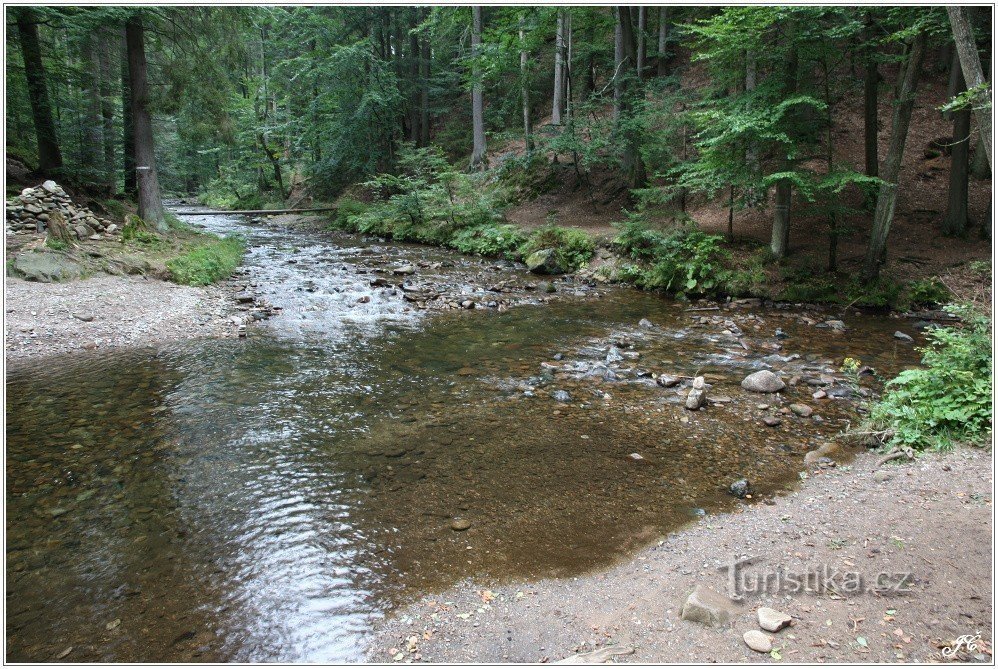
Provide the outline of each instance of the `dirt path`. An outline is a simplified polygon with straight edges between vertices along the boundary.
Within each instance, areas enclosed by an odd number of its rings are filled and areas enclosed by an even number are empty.
[[[490,662],[546,662],[616,644],[633,648],[635,652],[615,659],[624,662],[776,662],[776,657],[751,651],[741,639],[744,632],[758,629],[755,610],[766,605],[793,616],[793,626],[773,634],[778,657],[785,662],[930,662],[944,660],[939,644],[963,635],[983,634],[977,650],[961,658],[991,662],[993,475],[991,452],[967,449],[944,455],[930,455],[914,463],[875,469],[877,456],[863,453],[849,466],[813,472],[798,490],[769,504],[745,505],[740,512],[705,518],[645,549],[610,571],[571,578],[499,585],[463,583],[438,596],[430,596],[391,617],[373,641],[369,655],[371,661]],[[717,569],[737,556],[757,558],[744,569],[744,584],[782,568],[786,573],[802,574],[828,566],[842,598],[828,591],[770,595],[747,594],[725,627],[713,628],[680,619],[680,610],[687,595],[698,585],[727,592],[727,574]],[[880,573],[911,574],[912,584],[907,592],[849,594],[850,572],[859,574],[868,586]]]
[[[236,326],[228,319],[231,300],[227,291],[219,287],[197,288],[177,285],[151,277],[98,275],[91,278],[61,283],[36,283],[10,277],[5,277],[5,311],[6,357],[8,361],[75,351],[97,351],[115,347],[139,346],[189,338],[237,336]]]

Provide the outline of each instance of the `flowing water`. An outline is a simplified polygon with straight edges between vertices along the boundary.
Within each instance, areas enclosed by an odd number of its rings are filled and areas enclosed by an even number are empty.
[[[748,476],[759,498],[780,492],[796,481],[804,452],[835,434],[850,415],[847,401],[812,401],[806,380],[833,373],[847,354],[888,374],[914,359],[890,337],[899,322],[880,317],[851,316],[846,334],[816,329],[791,311],[720,311],[739,323],[747,349],[679,304],[636,291],[611,289],[596,298],[566,283],[551,303],[431,313],[415,309],[397,290],[370,286],[379,263],[415,263],[421,278],[439,280],[485,304],[488,280],[530,281],[511,264],[462,258],[439,250],[337,239],[248,224],[234,217],[199,217],[192,221],[217,232],[240,231],[250,239],[246,282],[284,310],[242,339],[194,341],[158,348],[39,360],[10,369],[7,380],[7,660],[16,661],[346,661],[363,659],[365,637],[381,617],[413,598],[473,576],[481,581],[569,575],[604,566],[703,513],[726,510],[739,502],[725,493],[730,481]],[[777,429],[762,426],[758,405],[775,399],[746,393],[737,385],[747,372],[775,368],[802,377],[785,401],[802,398],[815,406],[822,420],[789,418]],[[719,403],[695,414],[682,409],[683,391],[658,387],[647,372],[706,373]],[[778,326],[789,336],[778,351],[772,334]],[[456,520],[471,524],[464,532],[451,528]]]

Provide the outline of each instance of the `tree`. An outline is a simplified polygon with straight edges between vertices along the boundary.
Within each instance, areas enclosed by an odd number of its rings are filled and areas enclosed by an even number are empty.
[[[661,6],[659,9],[659,21],[658,26],[657,73],[659,77],[665,76],[668,71],[667,46],[669,22],[668,6]]]
[[[64,166],[58,140],[47,88],[47,75],[43,64],[41,48],[39,43],[37,21],[37,10],[30,7],[16,7],[14,11],[24,64],[25,75],[37,142],[39,170],[44,173],[55,173]]]
[[[989,167],[993,170],[992,144],[991,101],[992,96],[989,85],[984,75],[976,42],[967,15],[966,7],[948,6],[947,10],[960,63],[968,91],[974,92],[981,100],[973,106],[988,160]]]
[[[881,182],[878,194],[872,231],[863,266],[862,277],[865,281],[871,281],[878,276],[896,206],[901,164],[914,104],[918,79],[926,49],[927,33],[923,30],[914,37],[903,73],[902,81],[897,96],[892,121],[890,141],[880,176]]]
[[[164,214],[156,168],[155,151],[149,102],[147,64],[145,54],[143,21],[141,13],[136,12],[127,22],[125,30],[127,51],[136,165],[135,169],[138,194],[138,214],[145,222],[161,232],[166,232],[168,228]]]
[[[947,209],[942,226],[944,233],[950,235],[960,235],[966,230],[968,221],[968,200],[971,109],[964,105],[952,112],[953,130],[951,145],[951,166],[950,171]],[[963,74],[958,66],[953,68],[956,72],[956,95],[966,90]]]
[[[531,118],[528,73],[528,53],[524,42],[525,38],[524,21],[521,16],[518,33],[520,44],[520,67],[522,106],[525,148],[528,153],[534,151],[534,144]]]
[[[555,125],[562,125],[562,113],[564,105],[565,50],[565,10],[558,7],[556,22],[556,36],[554,60],[554,75],[551,123]]]
[[[482,16],[482,6],[472,6],[472,33],[471,38],[473,65],[472,72],[472,106],[473,128],[473,151],[470,165],[472,170],[483,170],[487,168],[486,143],[484,124],[484,119],[481,65],[478,60],[481,50]]]
[[[879,73],[874,42],[874,25],[872,14],[868,14],[866,20],[866,31],[867,45],[865,51],[864,101],[864,136],[865,158],[865,172],[867,176],[877,177],[879,169],[879,156],[878,137],[879,129],[878,106]]]

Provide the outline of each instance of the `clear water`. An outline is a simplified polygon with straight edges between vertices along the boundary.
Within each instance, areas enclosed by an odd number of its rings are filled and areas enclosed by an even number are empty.
[[[377,245],[246,225],[233,217],[193,219],[215,231],[240,230],[251,240],[247,281],[285,311],[243,339],[193,341],[161,348],[46,359],[10,368],[7,380],[7,660],[52,661],[69,647],[65,661],[346,661],[363,659],[365,638],[378,619],[412,598],[472,576],[484,581],[575,574],[605,565],[695,517],[697,510],[720,511],[737,503],[725,491],[732,479],[750,477],[760,497],[777,493],[796,480],[805,451],[833,435],[851,415],[843,401],[812,402],[804,384],[786,394],[815,404],[825,422],[788,418],[777,431],[761,425],[756,404],[767,399],[744,393],[737,384],[748,371],[771,366],[810,376],[834,369],[846,354],[887,373],[913,360],[890,336],[898,322],[876,317],[852,317],[847,335],[817,331],[788,312],[757,311],[759,330],[743,322],[749,352],[713,327],[696,327],[681,305],[635,291],[613,290],[599,298],[565,297],[549,304],[428,314],[414,309],[397,290],[370,287],[370,279],[394,264],[422,263],[416,278],[440,280],[484,301],[490,281],[530,281],[510,264],[464,259],[433,249]],[[681,408],[682,395],[636,373],[709,374],[712,395],[735,400],[692,415]],[[641,357],[615,364],[617,380],[603,379],[600,363],[614,343]],[[777,326],[791,335],[780,351],[767,350]],[[553,390],[569,391],[571,403],[552,400]],[[455,518],[471,521],[467,532],[451,529]],[[651,331],[636,326],[642,317],[657,324]]]

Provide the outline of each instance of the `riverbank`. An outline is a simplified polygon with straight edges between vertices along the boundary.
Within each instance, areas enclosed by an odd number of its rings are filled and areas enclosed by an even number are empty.
[[[962,652],[960,659],[991,663],[993,470],[989,450],[961,449],[951,453],[927,455],[910,464],[877,466],[877,455],[859,454],[848,466],[810,471],[798,490],[763,503],[742,505],[736,512],[701,518],[686,528],[658,540],[611,569],[571,578],[497,584],[466,581],[395,613],[374,636],[367,659],[379,662],[549,662],[611,646],[633,651],[616,661],[641,663],[678,662],[940,662],[942,646],[961,635],[983,634],[976,652]],[[731,606],[730,624],[714,627],[679,619],[684,600],[696,586],[727,592],[726,572],[717,571],[736,557],[754,556],[745,583],[765,573],[802,574],[828,566],[839,592],[811,592],[777,595],[746,595],[744,604]],[[745,631],[758,630],[755,610],[764,605],[792,616],[792,626],[772,635],[775,654],[761,654],[748,648],[742,638]],[[897,594],[849,593],[850,574],[858,574],[867,585],[881,573],[912,575],[910,588]]]
[[[199,287],[183,286],[152,277],[97,275],[89,278],[59,283],[31,282],[11,277],[6,277],[6,357],[8,362],[37,358],[64,353],[105,351],[109,349],[153,345],[193,338],[238,336],[237,327],[230,319],[233,301],[230,288],[217,286]]]

